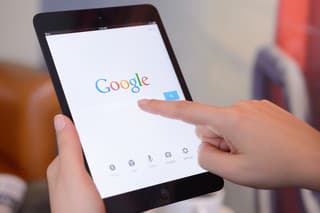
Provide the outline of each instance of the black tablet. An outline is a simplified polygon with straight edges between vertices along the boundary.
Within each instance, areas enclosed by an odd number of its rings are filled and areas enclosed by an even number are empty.
[[[194,127],[185,123],[149,114],[139,109],[137,105],[138,100],[144,98],[160,99],[169,101],[184,100],[192,100],[190,95],[157,10],[153,6],[146,5],[47,13],[35,15],[34,24],[63,113],[72,119],[79,134],[88,170],[92,177],[102,198],[105,202],[108,213],[117,212],[137,212],[157,207],[219,190],[223,187],[223,180],[219,177],[204,171],[197,163],[197,150],[200,143],[194,133]]]

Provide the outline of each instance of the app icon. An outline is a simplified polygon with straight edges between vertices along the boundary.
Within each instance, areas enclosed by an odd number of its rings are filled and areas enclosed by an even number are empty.
[[[149,162],[153,162],[153,159],[151,155],[148,155],[148,160]]]
[[[133,160],[129,160],[128,163],[130,167],[134,167],[135,165],[135,161]]]
[[[169,92],[165,92],[163,93],[165,100],[169,101],[173,101],[181,99],[180,98],[177,91],[167,91]]]
[[[189,153],[189,149],[185,147],[185,148],[182,149],[182,152],[185,154]]]
[[[115,171],[116,170],[116,166],[114,164],[110,164],[109,167],[109,168],[111,171]]]
[[[166,152],[165,155],[166,158],[171,158],[172,157],[172,153],[170,152]]]

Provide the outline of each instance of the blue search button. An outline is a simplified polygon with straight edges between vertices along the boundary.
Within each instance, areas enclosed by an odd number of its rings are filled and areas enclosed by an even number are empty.
[[[181,99],[180,98],[177,91],[171,91],[167,92],[164,92],[163,94],[165,98],[165,100],[169,101],[173,101]]]

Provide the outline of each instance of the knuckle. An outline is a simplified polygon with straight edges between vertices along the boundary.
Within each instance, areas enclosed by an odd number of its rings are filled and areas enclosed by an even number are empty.
[[[259,100],[251,100],[249,101],[250,105],[255,106],[253,105],[258,105],[262,102]]]
[[[57,158],[55,159],[51,162],[47,168],[46,173],[47,178],[49,179],[55,176],[57,172]]]
[[[206,161],[207,163],[207,157],[208,159],[207,154],[208,154],[206,145],[205,143],[201,143],[199,146],[198,153],[198,160],[199,164],[203,167],[205,167]]]
[[[239,100],[241,101],[236,102],[233,106],[239,107],[244,106],[248,104],[248,101],[244,100]]]
[[[195,128],[195,133],[198,138],[201,138],[201,127],[197,126]]]
[[[273,103],[268,100],[264,99],[260,101],[262,104],[267,105],[269,105]]]
[[[53,169],[53,163],[51,163],[48,167],[46,171],[46,175],[49,180],[53,175],[54,174]]]
[[[206,154],[204,148],[203,150],[202,146],[200,146],[198,156],[198,162],[201,167],[205,169],[208,169],[207,166]]]
[[[244,114],[244,110],[239,107],[233,107],[227,110],[230,110],[228,111],[229,119],[229,125],[233,126],[234,127],[238,126],[240,125],[242,120],[243,120]]]
[[[228,166],[223,166],[215,161],[210,160],[210,154],[215,154],[208,152],[205,148],[201,148],[200,146],[198,157],[198,162],[200,166],[204,169],[222,176],[230,179],[231,178],[235,176],[236,176],[238,171],[236,167],[231,164],[228,164]]]

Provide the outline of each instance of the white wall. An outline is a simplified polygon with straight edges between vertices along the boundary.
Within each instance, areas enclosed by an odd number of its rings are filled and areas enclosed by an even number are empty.
[[[29,0],[25,1],[17,0],[2,0],[0,3],[0,61],[8,61],[25,64],[31,66],[37,66],[39,63],[39,57],[38,46],[35,34],[33,29],[32,20],[34,14],[38,11],[39,5],[39,0]]]

